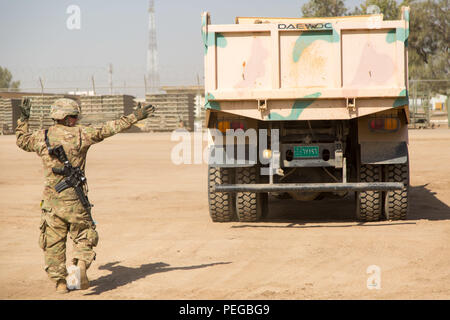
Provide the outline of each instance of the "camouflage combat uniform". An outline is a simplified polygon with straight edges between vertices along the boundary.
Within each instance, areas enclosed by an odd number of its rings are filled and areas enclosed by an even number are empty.
[[[78,198],[73,188],[69,188],[58,194],[53,187],[62,179],[62,175],[55,175],[51,169],[55,167],[62,168],[62,163],[56,158],[50,156],[46,147],[44,129],[33,133],[28,132],[28,121],[18,120],[18,125],[16,131],[17,145],[22,149],[29,152],[35,152],[42,158],[45,178],[45,186],[41,203],[42,212],[40,226],[39,246],[44,250],[45,260],[45,269],[50,279],[56,281],[65,279],[67,275],[66,266],[66,241],[68,232],[74,243],[74,263],[79,260],[85,261],[87,268],[92,262],[96,255],[93,249],[98,243],[98,235],[93,224]],[[134,113],[119,119],[108,122],[97,128],[79,125],[72,127],[56,124],[48,128],[48,137],[51,147],[62,145],[70,162],[74,167],[79,166],[84,172],[87,152],[90,146],[125,129],[129,128],[138,121]]]

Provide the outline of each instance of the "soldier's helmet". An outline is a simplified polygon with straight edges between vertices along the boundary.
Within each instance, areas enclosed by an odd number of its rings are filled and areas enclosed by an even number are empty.
[[[60,98],[62,99],[57,99],[51,106],[50,117],[55,120],[61,120],[65,118],[67,116],[78,116],[80,113],[80,108],[78,104],[75,100],[64,98]]]

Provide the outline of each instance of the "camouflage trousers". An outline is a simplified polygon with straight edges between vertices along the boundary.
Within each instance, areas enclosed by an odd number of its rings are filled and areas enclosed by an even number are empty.
[[[42,214],[41,215],[39,245],[44,252],[45,260],[45,269],[50,279],[56,282],[61,279],[65,279],[67,275],[66,264],[66,245],[67,235],[68,233],[73,241],[73,260],[74,264],[79,260],[85,261],[88,268],[96,256],[93,248],[98,244],[98,235],[95,229],[95,226],[84,209],[79,200],[61,200],[43,200],[41,203]]]

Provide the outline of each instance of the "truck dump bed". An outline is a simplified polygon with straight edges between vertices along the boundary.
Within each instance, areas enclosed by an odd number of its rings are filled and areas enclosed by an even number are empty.
[[[384,22],[381,15],[347,17],[302,19],[298,18],[236,18],[236,24],[226,25],[210,25],[209,13],[204,13],[202,17],[202,32],[205,56],[205,84],[206,108],[261,120],[298,120],[349,119],[401,106],[407,105],[407,42],[409,31],[409,12],[406,7],[402,12],[402,20]]]

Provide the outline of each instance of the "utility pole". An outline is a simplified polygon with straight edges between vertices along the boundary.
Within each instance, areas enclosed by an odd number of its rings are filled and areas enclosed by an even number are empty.
[[[41,95],[43,96],[44,91],[44,87],[42,78],[40,77],[39,76],[39,80],[41,88]]]
[[[96,95],[95,84],[94,77],[92,74],[91,81],[92,79],[93,94]]]
[[[149,10],[148,8],[149,15],[148,38],[147,63],[147,75],[149,83],[149,93],[156,93],[160,91],[160,80],[158,68],[158,56],[157,51],[156,30],[154,6],[154,0],[149,0]]]
[[[449,103],[449,99],[448,95],[447,95],[445,103],[446,111],[447,109],[448,123],[448,127],[450,130],[450,112]]]
[[[39,128],[41,129],[43,128],[44,114],[44,110],[43,106],[40,106],[39,111],[40,111],[39,114],[40,118],[39,119]],[[44,86],[43,81],[41,77],[39,77],[39,80],[41,88],[41,95],[43,98],[44,94]],[[31,111],[30,109],[30,113],[31,115]]]
[[[147,79],[145,75],[144,76],[144,97],[146,97],[147,91]]]
[[[110,63],[108,67],[109,79],[110,95],[114,94],[113,93],[113,84],[112,80],[113,68],[112,64]]]

